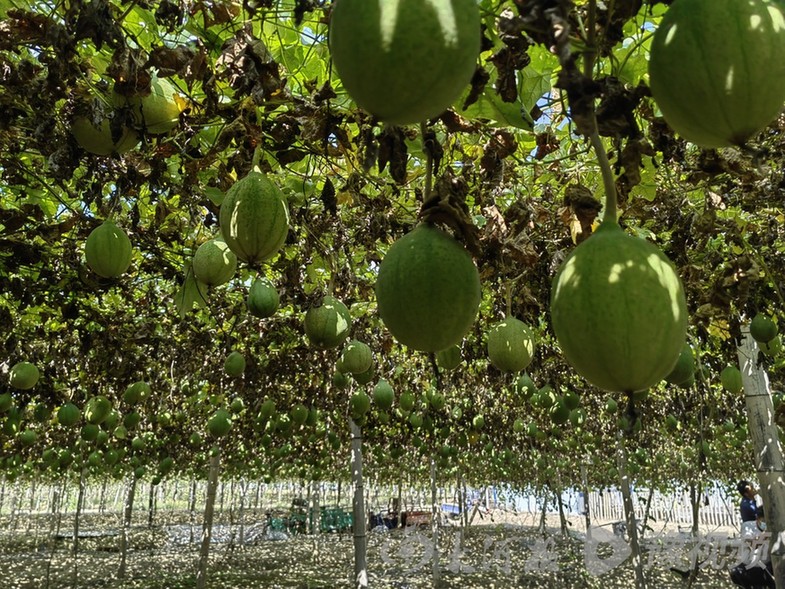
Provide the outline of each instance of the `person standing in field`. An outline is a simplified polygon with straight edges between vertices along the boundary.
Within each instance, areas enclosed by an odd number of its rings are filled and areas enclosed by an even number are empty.
[[[741,562],[730,571],[731,581],[737,586],[746,589],[775,589],[771,560],[768,553],[768,541],[762,544],[759,543],[765,530],[764,511],[757,501],[757,491],[752,483],[742,479],[737,485],[737,489],[742,497],[740,504],[741,528],[741,536],[742,542],[751,542],[751,557],[748,562]]]
[[[763,506],[759,506],[756,498],[757,492],[753,484],[746,480],[742,480],[737,484],[737,488],[742,497],[740,505],[740,513],[742,524],[742,536],[745,536],[745,528],[749,529],[748,533],[762,531],[765,529],[764,514]],[[754,529],[749,522],[754,522]]]

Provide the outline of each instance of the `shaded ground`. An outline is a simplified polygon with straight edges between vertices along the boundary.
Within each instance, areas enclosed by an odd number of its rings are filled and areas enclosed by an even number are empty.
[[[200,530],[180,521],[161,523],[151,528],[136,522],[130,537],[126,580],[116,579],[120,558],[115,519],[87,518],[82,528],[88,535],[81,539],[77,558],[72,556],[70,538],[53,540],[50,527],[0,532],[0,586],[4,589],[34,589],[76,587],[103,587],[109,589],[182,589],[194,587]],[[487,519],[466,529],[448,525],[440,531],[440,587],[532,588],[530,589],[633,587],[634,574],[629,562],[620,563],[627,545],[606,526],[595,529],[594,540],[586,543],[584,534],[575,531],[563,537],[558,528],[546,528],[544,535],[535,526],[510,523],[489,523]],[[260,523],[243,527],[245,545],[240,547],[239,526],[218,525],[215,529],[208,588],[277,588],[320,589],[352,587],[353,539],[350,534],[293,535],[283,540],[281,533],[269,533]],[[645,542],[644,564],[650,588],[679,588],[688,586],[670,567],[689,568],[689,558],[696,558],[702,565],[693,588],[732,588],[727,572],[738,556],[727,531],[697,543],[684,534],[659,532]],[[432,544],[430,529],[408,528],[389,531],[375,530],[368,533],[368,570],[371,587],[405,589],[433,587]],[[70,528],[62,526],[63,535],[69,535]]]

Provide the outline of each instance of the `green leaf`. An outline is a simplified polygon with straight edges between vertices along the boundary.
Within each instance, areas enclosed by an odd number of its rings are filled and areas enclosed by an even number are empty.
[[[184,283],[175,295],[175,302],[180,318],[183,319],[188,312],[192,309],[195,303],[200,309],[206,307],[206,303],[207,285],[199,282],[194,275],[191,267],[189,264]]]
[[[214,187],[208,187],[204,189],[205,195],[217,206],[221,205],[224,199],[225,193],[219,189]]]
[[[657,188],[655,174],[656,170],[652,164],[650,158],[645,158],[643,168],[641,171],[641,182],[633,188],[633,193],[642,197],[651,203],[656,197],[656,192]]]
[[[523,79],[521,85],[520,100],[524,109],[528,114],[541,98],[550,92],[552,86],[551,81],[557,63],[553,55],[542,48],[538,46],[530,49],[529,54],[531,58],[531,62],[521,73]]]
[[[510,103],[505,103],[490,89],[486,89],[476,102],[462,112],[465,117],[473,119],[485,119],[493,126],[510,126],[529,131],[533,129],[534,124],[528,112],[523,110],[523,106],[520,102]]]

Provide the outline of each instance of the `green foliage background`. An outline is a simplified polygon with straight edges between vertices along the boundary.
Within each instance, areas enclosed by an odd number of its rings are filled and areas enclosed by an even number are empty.
[[[429,456],[436,455],[443,479],[558,486],[578,483],[577,465],[590,461],[590,485],[612,484],[616,479],[614,448],[619,419],[632,412],[641,416],[629,463],[636,480],[663,488],[706,479],[732,480],[753,469],[743,399],[720,388],[719,371],[735,361],[741,324],[760,311],[785,318],[784,138],[780,119],[753,141],[749,150],[704,151],[679,139],[663,122],[647,90],[647,49],[666,3],[625,0],[611,3],[480,1],[485,26],[479,76],[452,109],[423,128],[386,128],[355,107],[332,71],[326,39],[331,3],[317,0],[179,1],[168,0],[27,2],[0,0],[0,371],[23,359],[37,363],[43,376],[33,391],[12,391],[4,377],[0,391],[13,395],[13,407],[0,414],[3,473],[9,477],[39,473],[55,477],[89,466],[92,473],[122,476],[142,464],[155,476],[158,461],[171,454],[176,473],[202,473],[211,444],[221,444],[229,472],[265,479],[348,477],[349,396],[385,377],[396,391],[396,404],[386,417],[374,407],[364,423],[370,472],[381,480],[426,477]],[[596,102],[598,127],[614,164],[624,227],[657,243],[676,265],[684,282],[691,316],[689,336],[701,366],[694,386],[685,390],[663,384],[633,406],[620,397],[617,411],[605,411],[607,395],[593,389],[564,363],[550,329],[547,308],[552,276],[571,248],[589,233],[603,197],[599,169],[572,110],[582,99]],[[463,205],[483,283],[481,314],[462,345],[463,365],[435,380],[430,359],[399,347],[375,313],[375,272],[390,243],[417,224],[429,159],[433,160],[434,193],[444,202]],[[241,266],[230,284],[203,293],[190,278],[190,259],[198,245],[217,234],[218,207],[226,190],[250,169],[256,153],[261,167],[285,191],[292,223],[284,250],[262,267]],[[179,87],[185,101],[179,124],[165,136],[142,133],[140,146],[120,156],[98,157],[81,149],[70,133],[70,120],[90,102],[109,105],[113,85],[143,84],[153,69]],[[486,361],[485,333],[508,312],[534,326],[541,341],[530,373],[537,386],[579,395],[582,417],[554,426],[543,394],[528,397]],[[340,350],[320,351],[308,345],[302,326],[304,312],[329,292],[342,300],[353,313],[352,337],[368,343],[376,354],[375,378],[367,385],[333,386],[334,365]],[[154,392],[138,409],[142,420],[123,440],[112,429],[101,445],[81,440],[79,429],[58,426],[52,412],[69,400],[80,406],[97,393],[109,397],[121,418],[134,410],[121,399],[128,384],[148,380]],[[91,229],[110,217],[126,230],[135,248],[131,270],[115,281],[99,279],[84,264],[83,245]],[[566,79],[555,54],[552,27],[567,24],[571,51],[596,58],[582,85]],[[281,293],[281,307],[273,318],[258,320],[244,308],[248,287],[259,274],[271,279]],[[204,426],[214,410],[242,398],[231,432],[219,441],[209,439]],[[243,378],[228,379],[221,368],[230,350],[241,350],[249,363]],[[776,390],[782,391],[785,357],[760,356]],[[287,426],[289,410],[299,402],[314,410],[312,425]],[[423,427],[397,404],[405,391],[413,391]],[[273,399],[279,412],[268,420],[258,415],[263,401]],[[19,434],[27,428],[38,432],[36,443],[24,445]],[[42,459],[46,448],[59,449],[54,463]],[[130,446],[134,436],[147,440],[143,451]],[[675,429],[664,426],[667,414],[679,420]],[[512,429],[516,417],[526,422],[523,433]],[[191,433],[202,432],[205,440],[192,444]]]

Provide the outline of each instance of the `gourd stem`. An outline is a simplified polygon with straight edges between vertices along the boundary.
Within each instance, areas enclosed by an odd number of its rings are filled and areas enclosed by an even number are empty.
[[[604,212],[602,222],[610,221],[617,222],[618,218],[616,188],[611,166],[605,149],[599,134],[595,119],[592,132],[589,136],[589,140],[597,156],[602,176],[606,195]],[[588,8],[589,19],[587,30],[587,50],[584,54],[584,75],[591,80],[596,54],[596,36],[595,32],[596,10],[596,0],[590,0]]]
[[[512,314],[512,281],[508,281],[506,284],[506,313],[505,317],[510,317]]]
[[[612,222],[616,223],[618,219],[617,204],[617,196],[615,182],[610,162],[595,123],[594,129],[589,136],[590,143],[596,154],[601,172],[606,196],[605,201],[605,207],[603,215],[602,222]]]
[[[423,146],[426,157],[426,165],[425,172],[426,172],[424,189],[423,194],[423,202],[427,202],[430,197],[432,188],[433,160],[432,154],[430,149],[426,144],[426,122],[421,122],[420,127],[421,137],[423,142]]]
[[[334,260],[332,256],[329,256],[331,269],[326,289],[326,294],[332,297],[334,289],[336,268]]]
[[[254,171],[260,172],[261,170],[259,166],[259,163],[261,159],[262,151],[261,146],[257,146],[254,150],[253,156],[252,157],[251,170]]]
[[[584,66],[584,74],[587,78],[591,78],[597,52],[596,47],[596,15],[597,11],[596,0],[590,0],[588,4],[588,14],[586,30],[587,40],[586,44],[587,46],[583,54]]]

